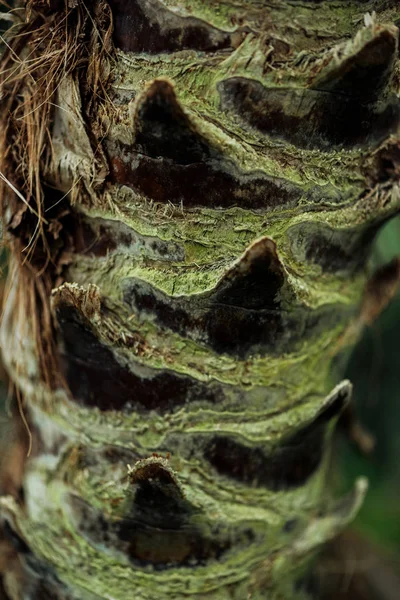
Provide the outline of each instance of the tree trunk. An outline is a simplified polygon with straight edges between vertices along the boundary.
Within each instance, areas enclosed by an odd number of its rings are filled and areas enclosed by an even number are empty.
[[[21,483],[4,487],[1,507],[4,529],[18,553],[4,567],[4,589],[11,599],[216,600],[304,599],[312,595],[309,576],[317,550],[355,516],[367,487],[362,478],[338,504],[330,498],[329,466],[334,426],[351,399],[351,383],[334,384],[330,375],[333,362],[384,305],[399,278],[399,262],[393,262],[367,282],[365,266],[371,241],[382,223],[399,211],[399,101],[397,1],[227,0],[29,0],[23,22],[10,37],[2,66],[2,137],[1,156],[3,219],[11,260],[1,331],[3,358],[33,438]]]

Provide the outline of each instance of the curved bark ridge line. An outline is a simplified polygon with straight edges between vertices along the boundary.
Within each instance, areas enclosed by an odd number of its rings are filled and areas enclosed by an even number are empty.
[[[65,506],[65,499],[76,499],[66,496],[64,491],[64,530],[60,526],[60,519],[54,518],[53,529],[49,528],[49,521],[40,527],[34,522],[28,523],[23,517],[21,509],[9,498],[0,499],[2,508],[13,528],[18,521],[18,534],[21,538],[35,536],[41,551],[40,558],[27,552],[23,565],[29,565],[31,590],[36,594],[29,597],[42,600],[43,596],[37,595],[37,589],[60,591],[57,575],[47,566],[47,560],[52,556],[52,563],[62,572],[68,586],[61,588],[63,600],[73,598],[92,600],[98,597],[106,597],[110,586],[110,571],[120,573],[118,592],[128,598],[132,590],[131,567],[122,552],[104,553],[104,548],[114,541],[120,549],[124,543],[124,535],[133,523],[120,520],[120,527],[111,521],[103,522],[98,513],[80,500],[73,508]],[[353,519],[360,506],[366,490],[365,480],[359,480],[352,492],[335,506],[321,508],[320,515],[308,524],[303,515],[296,509],[290,527],[271,526],[266,537],[280,540],[274,547],[281,549],[281,554],[290,562],[307,555],[326,539],[330,539],[349,522]],[[241,594],[247,589],[246,574],[249,568],[254,570],[254,559],[249,551],[244,550],[236,556],[228,553],[220,555],[220,560],[212,560],[205,567],[194,563],[185,569],[186,591],[196,594],[197,586],[201,585],[213,593],[219,587],[217,578],[222,577]],[[153,597],[157,600],[176,597],[180,590],[178,570],[170,567],[164,569],[159,563],[158,568],[144,569],[135,565],[135,585],[148,595],[157,582]],[[93,531],[95,539],[89,545],[84,537],[76,538],[75,524],[85,509],[88,520],[82,523],[83,532],[89,540],[91,518],[97,517],[104,526],[103,533],[97,529]],[[280,588],[287,598],[294,593],[293,584],[288,577],[282,577],[283,562],[277,561],[273,568],[273,581],[281,581]],[[90,593],[86,591],[83,556],[91,559],[91,571],[94,575]],[[134,530],[135,543],[130,549],[147,555],[146,540],[140,538],[140,533]],[[57,553],[45,542],[48,535],[58,535]],[[268,576],[264,564],[255,569],[255,574],[266,583]],[[249,527],[243,531],[241,544],[254,535]],[[106,542],[98,551],[96,541],[103,536]],[[188,550],[182,542],[178,548],[182,554]],[[251,525],[251,516],[246,508],[247,524]],[[266,551],[268,547],[259,543],[260,552]],[[73,571],[64,571],[67,563]],[[41,583],[37,582],[41,573]],[[157,552],[153,546],[151,552]],[[219,535],[224,534],[220,528]],[[162,554],[162,544],[159,550]]]
[[[73,244],[75,252],[81,255],[98,258],[105,257],[118,253],[123,253],[132,257],[137,260],[143,258],[154,261],[185,262],[185,252],[184,245],[171,241],[164,240],[159,237],[140,234],[121,220],[98,217],[88,217],[77,212],[73,215],[75,219]]]
[[[221,435],[211,429],[207,434],[199,429],[189,432],[169,434],[159,446],[159,452],[167,446],[172,452],[167,462],[171,478],[165,473],[161,475],[180,489],[176,492],[206,514],[211,504],[217,511],[211,519],[219,515],[219,519],[235,522],[240,506],[247,506],[252,514],[257,515],[257,508],[267,513],[260,520],[266,519],[269,527],[274,521],[276,511],[270,511],[277,493],[286,490],[288,503],[292,497],[305,495],[307,491],[303,487],[313,488],[324,474],[327,465],[322,456],[332,433],[332,427],[348,399],[348,383],[344,382],[331,394],[332,406],[315,415],[309,406],[308,417],[304,406],[297,416],[292,409],[290,417],[293,421],[290,432],[282,435],[273,430],[274,419],[270,417],[269,422],[264,428],[265,439],[250,441],[237,432],[229,433],[228,428],[223,425],[225,446],[221,447]],[[148,461],[165,460],[160,458],[140,458],[148,456],[148,451],[135,441],[135,450],[127,450],[119,446],[110,446],[105,443],[103,450],[87,447],[75,447],[64,455],[64,465],[58,465],[59,477],[65,476],[73,493],[104,512],[114,520],[127,515],[131,509],[132,497],[126,486],[126,464],[134,464],[135,473],[139,468],[142,479],[153,478],[151,469],[142,470]],[[225,448],[229,448],[229,442],[243,453],[249,454],[247,463],[236,464],[236,471],[230,457],[223,453]],[[211,463],[218,445],[220,464]],[[295,454],[296,448],[307,465],[301,466]],[[308,452],[305,444],[306,438],[314,438]],[[82,478],[82,472],[89,469],[91,474],[90,479]],[[113,485],[103,486],[112,475]],[[226,469],[218,471],[222,464]],[[291,467],[298,466],[296,473]]]
[[[240,53],[247,57],[257,53],[257,43],[253,40],[244,42],[230,58],[217,65],[211,65],[206,74],[188,79],[183,69],[166,63],[160,65],[161,73],[183,83],[182,91],[187,87],[188,91],[185,95],[185,103],[206,112],[212,119],[231,131],[240,132],[235,119],[214,110],[221,94],[222,105],[244,115],[244,121],[272,138],[277,136],[303,148],[320,148],[331,152],[333,148],[350,147],[368,144],[375,145],[389,134],[396,131],[399,120],[398,104],[391,83],[394,60],[397,52],[397,28],[393,26],[370,26],[360,30],[352,41],[336,46],[305,70],[293,65],[287,66],[286,76],[278,84],[271,75],[251,77],[255,69],[240,67]],[[361,103],[351,88],[349,80],[355,80],[362,86],[371,88]],[[260,139],[255,136],[255,143],[260,144]],[[373,128],[375,137],[369,136]],[[141,69],[146,70],[145,60]]]
[[[191,402],[214,404],[222,394],[218,385],[206,385],[189,377],[177,374],[172,370],[149,369],[132,360],[129,366],[117,360],[111,349],[99,341],[96,336],[73,308],[61,308],[56,312],[62,340],[65,375],[70,390],[76,400],[86,406],[96,408],[102,411],[122,411],[126,413],[135,410],[139,412],[148,411],[167,412]],[[125,337],[125,343],[133,348],[134,354],[140,353],[141,340],[140,336]]]
[[[223,216],[217,211],[184,212],[177,210],[165,213],[160,208],[141,201],[126,189],[121,194],[113,194],[112,201],[118,209],[118,218],[111,213],[105,213],[104,217],[86,216],[78,221],[73,237],[72,252],[67,252],[70,262],[68,279],[84,286],[88,280],[99,286],[105,296],[119,303],[130,279],[137,286],[143,285],[164,297],[169,296],[179,303],[179,297],[200,295],[213,290],[240,253],[256,239],[268,233],[274,240],[284,261],[290,283],[299,293],[298,308],[322,308],[334,302],[348,306],[356,300],[365,280],[359,266],[381,223],[397,210],[399,196],[389,190],[383,192],[388,200],[383,203],[381,191],[351,208],[326,214],[310,213],[303,219],[296,215],[278,215],[265,226],[265,216],[233,210]],[[361,224],[359,215],[368,213],[375,216],[368,224]],[[104,237],[104,241],[98,244],[99,231]],[[345,277],[346,272],[353,272],[352,279]],[[307,273],[303,275],[305,260],[307,264]],[[92,217],[94,226],[88,226]],[[321,280],[321,269],[325,276]],[[299,272],[303,276],[300,284]],[[356,226],[349,227],[352,221]]]
[[[151,579],[157,578],[163,586],[163,596],[156,594],[156,598],[175,597],[176,589],[169,575],[185,569],[192,573],[188,579],[190,583],[215,587],[220,576],[237,583],[241,581],[245,572],[267,550],[273,539],[275,548],[296,554],[297,560],[302,561],[312,548],[329,538],[353,516],[361,499],[351,497],[330,514],[326,507],[320,519],[324,519],[323,535],[319,537],[309,529],[307,514],[300,510],[295,495],[279,496],[280,512],[274,516],[269,507],[275,505],[270,499],[258,497],[256,506],[235,504],[235,499],[228,500],[221,481],[222,499],[218,502],[201,489],[201,478],[190,482],[182,472],[183,482],[179,483],[167,460],[157,457],[138,461],[128,472],[129,484],[126,477],[121,477],[128,457],[125,451],[119,448],[111,448],[100,451],[84,450],[73,464],[67,456],[65,465],[55,465],[57,472],[49,491],[51,495],[42,509],[53,511],[54,517],[61,510],[62,518],[49,520],[46,525],[24,519],[18,506],[4,499],[2,504],[13,523],[16,514],[21,539],[34,537],[41,556],[46,561],[50,556],[59,570],[69,553],[72,563],[71,568],[75,570],[85,554],[89,553],[91,569],[97,572],[92,592],[103,595],[109,582],[108,569],[117,567],[125,573],[129,573],[129,563],[135,565],[136,583],[147,591]],[[283,442],[281,450],[289,453],[294,444],[301,444],[314,428],[318,429],[323,423],[336,418],[348,399],[349,385],[344,381],[327,399],[321,412],[307,427]],[[63,577],[72,588],[84,581],[81,563],[78,576],[70,575],[63,570]],[[289,514],[295,512],[295,526],[286,528],[283,507],[287,501]],[[39,484],[44,472],[40,468],[27,479],[27,486]],[[58,540],[57,554],[47,540],[55,534]],[[326,462],[310,486],[325,476]],[[104,485],[104,477],[113,473],[114,485]],[[91,486],[82,473],[89,468],[92,473]],[[82,484],[91,492],[86,500]],[[254,466],[250,460],[248,466],[250,473]],[[158,544],[150,543],[156,537]]]
[[[137,315],[154,319],[161,326],[210,346],[215,352],[230,354],[243,359],[252,354],[276,354],[295,349],[297,340],[313,334],[314,329],[321,330],[321,323],[331,314],[332,306],[313,312],[296,299],[284,269],[278,257],[274,242],[268,238],[263,238],[254,243],[230,270],[226,273],[213,290],[200,295],[169,297],[145,282],[132,278],[122,281],[124,300]]]
[[[248,360],[249,378],[252,371],[251,385],[246,391],[236,386],[243,378],[241,364],[235,364],[234,356],[229,367],[224,355],[216,357],[214,370],[211,365],[206,369],[205,364],[211,357],[208,349],[204,348],[201,353],[190,354],[183,344],[183,351],[172,359],[171,354],[176,342],[162,345],[162,338],[155,343],[151,335],[146,335],[146,329],[138,323],[116,337],[119,327],[114,318],[110,323],[100,304],[97,290],[93,288],[86,291],[75,286],[64,285],[53,295],[53,306],[58,325],[63,372],[73,398],[82,406],[107,412],[120,410],[126,415],[140,413],[143,419],[146,415],[172,413],[184,405],[195,413],[201,408],[215,410],[217,415],[221,410],[242,412],[243,403],[259,412],[268,397],[273,398],[266,383],[267,372],[262,357]],[[290,369],[291,361],[288,356],[280,365],[283,378],[286,369]],[[309,358],[320,352],[318,342],[309,341],[313,350]],[[278,356],[275,360],[270,359],[271,371],[276,374],[279,362]],[[154,347],[159,348],[154,358]],[[178,423],[180,419],[178,410],[176,418]],[[159,434],[166,428],[158,428]],[[292,360],[296,362],[297,358],[295,353]],[[174,423],[170,416],[168,424]],[[334,313],[335,322],[338,316]]]
[[[60,340],[62,344],[63,334],[67,342],[74,348],[74,343],[79,347],[79,325],[84,327],[83,339],[94,340],[82,345],[82,351],[93,354],[91,347],[97,337],[100,345],[105,344],[122,353],[121,357],[122,363],[131,361],[158,368],[176,369],[180,373],[189,373],[201,381],[207,380],[206,373],[221,381],[239,384],[243,375],[243,364],[233,356],[213,352],[211,348],[171,332],[152,323],[151,319],[138,319],[136,315],[126,310],[120,302],[105,301],[102,306],[98,291],[95,292],[101,312],[95,313],[93,317],[88,316],[86,298],[91,296],[96,286],[90,286],[87,290],[74,284],[65,284],[53,291],[53,306],[56,317],[60,322]],[[248,357],[246,364],[254,385],[260,385],[267,374],[271,365],[274,373],[280,361],[283,369],[289,368],[292,360],[296,361],[299,354],[295,352],[283,361],[281,356],[271,354],[267,362],[264,356],[257,354]],[[328,322],[330,314],[335,326],[326,339],[322,336],[309,339],[307,359],[314,359],[325,345],[331,344],[343,331],[345,324],[340,321],[340,316],[345,319],[346,307],[338,303],[334,311],[332,304],[326,307]]]
[[[195,569],[226,560],[226,554],[234,552],[235,546],[239,547],[241,555],[253,545],[257,537],[248,524],[244,524],[233,531],[219,523],[210,524],[201,520],[200,511],[184,500],[172,496],[170,486],[160,483],[154,478],[150,483],[143,482],[137,486],[129,516],[113,520],[104,518],[100,511],[94,509],[78,497],[70,497],[69,502],[77,530],[97,548],[106,548],[108,552],[117,553],[127,557],[137,568],[148,568],[150,564],[156,571],[173,570],[185,568]]]
[[[294,225],[287,230],[287,236],[288,244],[293,255],[299,263],[309,262],[320,266],[324,273],[342,273],[349,272],[353,274],[363,266],[376,234],[382,223],[378,222],[366,227],[335,229],[324,223],[309,222]]]
[[[126,51],[153,53],[155,46],[163,44],[159,52],[169,52],[182,49],[182,45],[177,46],[177,36],[181,38],[184,47],[206,51],[210,49],[207,44],[215,44],[215,50],[237,46],[244,33],[265,37],[265,47],[273,50],[273,59],[278,60],[287,57],[292,47],[304,46],[304,40],[312,19],[314,39],[310,39],[311,48],[317,50],[338,39],[345,38],[352,34],[354,30],[352,24],[362,20],[365,14],[365,0],[339,0],[340,11],[326,11],[321,0],[309,0],[309,5],[305,2],[294,2],[286,6],[277,0],[270,2],[267,10],[256,0],[239,0],[233,4],[225,3],[216,10],[212,3],[205,3],[200,0],[136,0],[128,5],[121,5],[121,0],[111,0],[110,5],[117,16],[115,42],[116,47]],[[394,20],[396,4],[394,0],[392,7],[387,6],[386,21]],[[284,34],[271,28],[271,24],[281,21],[286,24]],[[118,16],[121,10],[130,27],[130,40],[126,34],[127,28]],[[293,9],[300,27],[292,26]],[[379,15],[379,6],[375,2],[374,8]]]
[[[245,208],[269,209],[281,206],[295,206],[302,198],[317,203],[320,198],[340,203],[340,195],[333,188],[314,186],[306,190],[293,182],[255,170],[245,173],[233,162],[228,160],[220,148],[214,146],[197,130],[183,110],[177,99],[171,82],[159,78],[150,84],[137,101],[133,125],[135,136],[135,143],[129,146],[114,139],[108,139],[107,147],[111,168],[110,178],[113,183],[131,186],[152,200],[159,202],[182,204],[187,208],[192,206],[221,207],[239,206]]]
[[[264,134],[284,139],[302,148],[328,150],[333,147],[345,147],[371,145],[375,146],[389,135],[396,132],[400,121],[400,115],[398,105],[395,99],[386,105],[380,106],[374,111],[370,105],[360,106],[359,102],[349,97],[336,95],[332,92],[323,92],[311,89],[282,88],[268,89],[258,82],[241,77],[236,77],[220,82],[219,87],[223,107],[236,113],[247,123]],[[298,112],[301,106],[301,116]]]
[[[111,5],[116,14],[113,37],[115,46],[126,52],[144,52],[153,54],[178,51],[189,49],[208,52],[232,48],[238,38],[230,32],[220,30],[203,20],[191,16],[183,17],[175,14],[166,8],[157,0],[131,0],[127,3],[123,0],[112,0]]]
[[[305,283],[317,290],[320,297],[325,286],[328,298],[337,280],[334,274],[357,268],[376,232],[384,221],[397,212],[400,201],[397,184],[387,188],[389,172],[397,172],[392,149],[378,153],[377,163],[366,163],[365,169],[371,179],[371,191],[356,201],[343,207],[323,206],[320,211],[311,210],[302,216],[296,211],[280,210],[270,215],[267,221],[263,213],[233,208],[222,214],[221,210],[168,208],[149,202],[129,188],[113,188],[104,196],[104,202],[115,207],[114,211],[86,210],[84,232],[79,224],[76,230],[74,242],[77,253],[70,271],[70,277],[82,285],[89,279],[102,287],[106,295],[116,297],[115,281],[111,272],[118,270],[120,279],[135,277],[142,279],[170,295],[185,295],[202,292],[214,287],[228,266],[253,240],[266,235],[271,236],[285,256],[285,261],[294,273],[301,271],[306,280],[302,284],[302,296],[306,291]],[[170,264],[162,266],[160,253],[155,254],[141,246],[110,241],[111,230],[107,229],[109,254],[104,248],[105,254],[101,274],[91,248],[98,230],[97,224],[100,214],[113,224],[115,239],[143,237],[145,241],[159,237],[162,248],[180,246],[184,255],[183,261],[168,260],[178,256],[175,252],[169,256],[168,251],[162,258]],[[90,233],[89,218],[95,218],[96,230]],[[319,279],[320,269],[312,266],[320,266],[326,274],[323,280]],[[304,259],[309,262],[308,272],[303,274]],[[307,304],[315,306],[315,301],[307,295]],[[355,281],[346,279],[346,284],[352,287]],[[335,290],[343,289],[344,280]],[[80,271],[86,271],[82,280]],[[126,224],[132,229],[129,234]]]
[[[217,561],[229,568],[229,556],[233,556],[238,564],[249,554],[260,551],[253,543],[262,544],[264,535],[268,535],[259,513],[257,518],[251,516],[252,509],[246,508],[247,518],[242,518],[243,524],[237,524],[234,518],[227,522],[216,523],[210,519],[208,511],[203,513],[198,501],[203,497],[200,490],[188,488],[191,497],[197,501],[195,506],[184,497],[185,485],[182,489],[167,460],[157,457],[137,461],[129,471],[129,489],[126,488],[126,477],[120,478],[129,455],[122,448],[110,448],[99,452],[82,449],[72,463],[68,457],[64,466],[58,464],[57,469],[61,478],[65,475],[69,486],[78,486],[80,496],[66,492],[62,484],[59,493],[59,499],[66,517],[71,520],[68,527],[78,528],[79,533],[89,540],[91,545],[117,553],[123,563],[125,555],[141,569],[151,563],[159,570],[182,568],[193,568]],[[332,419],[336,419],[349,398],[350,388],[348,382],[343,382],[327,398],[321,411],[312,422],[281,442],[280,457],[283,470],[273,488],[298,486],[313,473],[308,468],[297,474],[297,481],[293,482],[289,468],[289,461],[296,460],[294,456],[287,462],[281,453],[292,453],[295,447],[302,448],[303,459],[306,455],[305,438],[314,433],[319,440],[319,428]],[[115,473],[115,485],[100,498],[97,491],[93,497],[95,504],[116,514],[108,518],[82,498],[86,495],[82,490],[82,471],[89,468],[92,473],[92,485],[104,487],[104,475]],[[258,485],[254,473],[270,468],[268,463],[275,460],[273,455],[263,464],[254,464],[254,460],[248,460],[247,465],[251,485]],[[276,524],[273,528],[280,544],[287,544],[286,528]],[[298,524],[294,531],[294,541],[299,536],[305,524],[297,514]],[[319,457],[322,450],[313,443],[309,448],[309,460],[313,460],[311,456],[316,450]],[[229,504],[224,512],[226,520],[232,509]],[[174,556],[168,555],[168,547],[172,543]],[[201,442],[194,445],[198,453],[202,446]],[[158,544],[150,543],[149,536],[158,540]],[[285,470],[289,476],[288,482],[283,480]],[[342,511],[343,520],[347,511]]]
[[[359,31],[355,38],[346,44],[340,49],[336,48],[327,63],[312,81],[311,88],[353,98],[357,98],[361,104],[375,102],[378,97],[385,94],[385,90],[390,94],[389,85],[393,75],[393,70],[398,51],[398,28],[394,26],[385,26],[375,25]]]
[[[151,563],[157,569],[172,569],[178,567],[192,567],[220,559],[223,555],[234,543],[226,528],[221,524],[214,524],[206,519],[202,511],[187,500],[181,487],[167,460],[157,456],[139,461],[132,467],[128,466],[129,487],[123,500],[123,505],[118,510],[120,516],[113,519],[107,518],[78,496],[69,496],[68,502],[77,527],[82,535],[88,538],[96,546],[105,545],[109,551],[117,551],[127,556],[137,566],[142,568]],[[254,540],[254,535],[247,529],[248,545]],[[237,535],[239,542],[243,542],[241,536]],[[100,521],[101,527],[96,526]]]
[[[231,437],[216,434],[205,446],[205,457],[220,474],[230,477],[240,482],[258,487],[265,486],[274,490],[293,488],[303,484],[315,471],[321,462],[324,452],[327,433],[327,424],[338,416],[350,400],[351,388],[346,381],[329,396],[320,412],[313,421],[292,434],[284,438],[275,448],[266,450],[261,445],[252,447],[244,445]]]
[[[268,87],[259,81],[243,77],[231,77],[218,83],[223,109],[232,111],[248,124],[269,136],[282,138],[303,148],[318,148],[328,151],[333,146],[346,147],[367,145],[377,145],[380,141],[396,131],[399,125],[400,113],[396,96],[391,92],[389,87],[398,46],[398,28],[378,26],[361,30],[354,40],[336,49],[324,62],[329,61],[312,81],[308,88],[281,86]]]

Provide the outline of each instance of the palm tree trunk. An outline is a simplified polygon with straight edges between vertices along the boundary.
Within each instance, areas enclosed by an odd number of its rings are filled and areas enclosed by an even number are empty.
[[[258,0],[219,1],[187,0],[28,0],[23,22],[9,39],[2,66],[2,133],[1,160],[4,231],[12,254],[1,331],[3,358],[33,438],[19,491],[4,489],[1,506],[4,529],[18,554],[4,566],[4,589],[11,599],[216,600],[303,599],[313,594],[309,576],[317,550],[355,516],[367,488],[360,478],[348,496],[335,503],[330,497],[329,466],[334,426],[351,399],[351,383],[331,381],[332,364],[387,301],[399,278],[399,263],[395,261],[367,282],[366,264],[370,243],[382,223],[399,211],[399,131],[397,2]]]

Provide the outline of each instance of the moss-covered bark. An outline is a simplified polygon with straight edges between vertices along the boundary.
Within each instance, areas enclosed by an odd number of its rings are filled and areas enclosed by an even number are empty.
[[[30,0],[26,20],[4,57],[2,80],[2,120],[3,218],[13,256],[1,330],[4,361],[19,393],[23,396],[34,441],[23,479],[23,496],[4,495],[0,501],[6,528],[20,555],[4,572],[5,587],[11,598],[45,599],[226,600],[308,598],[306,582],[316,551],[352,519],[365,494],[366,481],[358,480],[352,492],[338,504],[331,502],[328,469],[334,425],[350,401],[351,383],[331,381],[332,361],[384,304],[398,279],[400,265],[395,261],[366,285],[368,248],[379,226],[399,210],[399,99],[397,2],[212,0],[50,1]]]

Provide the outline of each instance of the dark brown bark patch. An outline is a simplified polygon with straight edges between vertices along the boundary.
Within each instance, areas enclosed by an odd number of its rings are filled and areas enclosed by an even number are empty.
[[[323,197],[331,202],[341,202],[341,196],[333,187],[325,186],[323,190],[317,186],[305,191],[299,186],[285,179],[268,175],[261,171],[244,172],[231,160],[226,157],[198,132],[178,102],[172,84],[166,80],[160,79],[152,82],[139,100],[135,121],[136,140],[132,146],[113,141],[107,148],[111,169],[110,180],[114,183],[131,187],[157,202],[181,204],[185,207],[203,206],[225,208],[236,206],[257,209],[271,209],[281,206],[295,206],[302,197],[316,203]]]
[[[277,256],[274,243],[268,238],[262,238],[251,246],[239,261],[222,279],[213,291],[187,296],[170,296],[148,283],[137,278],[126,278],[122,284],[124,300],[131,309],[143,319],[153,319],[162,327],[211,347],[216,353],[225,353],[243,359],[254,353],[267,353],[276,354],[292,350],[300,339],[315,334],[322,323],[335,318],[333,307],[325,307],[314,311],[297,301],[286,280],[285,272]]]
[[[137,150],[144,155],[154,158],[163,157],[182,165],[200,162],[217,156],[217,152],[211,148],[207,141],[198,133],[178,101],[173,87],[170,81],[162,79],[158,79],[153,81],[143,94],[138,104],[135,118],[136,140]]]
[[[227,273],[213,291],[191,296],[171,297],[144,281],[133,278],[125,279],[124,300],[132,309],[140,314],[151,315],[160,325],[178,333],[201,341],[210,345],[214,350],[244,357],[257,346],[271,346],[278,341],[282,334],[281,299],[279,295],[285,283],[285,273],[276,253],[275,244],[269,238],[263,238],[251,246],[236,265]]]
[[[217,524],[211,525],[200,525],[200,512],[183,499],[179,504],[169,495],[167,489],[161,490],[156,483],[148,482],[139,490],[139,498],[135,501],[129,517],[116,520],[110,520],[77,496],[70,495],[69,500],[79,532],[94,545],[104,547],[109,551],[126,555],[137,568],[147,568],[151,565],[156,571],[184,567],[203,566],[212,561],[222,560],[227,552],[233,548],[235,543],[249,546],[254,540],[255,536],[251,529],[247,528],[242,531],[232,532],[225,527]]]
[[[115,155],[111,157],[111,181],[137,190],[155,202],[176,204],[188,208],[199,206],[217,208],[228,208],[236,206],[253,209],[271,209],[281,206],[295,206],[303,195],[311,200],[318,194],[311,192],[304,193],[301,188],[282,179],[268,176],[259,171],[248,173],[241,172],[232,162],[224,161],[224,165],[214,160],[183,165],[161,158],[151,158],[138,154],[132,149],[120,144]]]
[[[118,362],[113,352],[97,338],[89,325],[75,308],[63,306],[56,309],[62,348],[61,352],[64,375],[74,399],[86,406],[93,406],[103,411],[112,410],[122,411],[128,413],[134,410],[141,411],[158,410],[162,412],[170,411],[190,401],[213,402],[218,401],[219,393],[218,386],[207,386],[193,379],[176,374],[171,371],[139,368],[137,374],[127,366]],[[129,364],[133,370],[135,366],[133,359]]]
[[[156,0],[109,0],[114,17],[114,32],[113,37],[115,46],[126,52],[148,53],[152,54],[179,51],[186,49],[191,49],[201,51],[214,51],[232,47],[231,34],[218,29],[195,17],[183,17],[175,14]]]
[[[297,487],[305,483],[310,476],[314,473],[321,461],[323,451],[325,427],[317,427],[313,433],[301,438],[291,440],[282,448],[271,453],[266,450],[246,446],[230,438],[223,436],[216,436],[209,444],[205,452],[205,457],[218,473],[244,484],[256,487],[266,487],[275,491]]]
[[[324,90],[292,88],[268,88],[256,81],[242,77],[233,77],[219,83],[218,88],[220,93],[222,108],[235,114],[245,123],[268,136],[281,138],[302,148],[328,150],[332,147],[344,147],[374,145],[378,143],[397,129],[400,119],[400,109],[398,100],[394,98],[383,104],[360,103],[359,98]]]
[[[152,260],[175,261],[184,261],[185,255],[183,247],[171,241],[166,241],[156,237],[142,235],[121,221],[93,217],[88,219],[76,213],[74,223],[72,227],[75,252],[91,256],[102,257],[115,252],[125,252],[133,256],[145,257]]]
[[[295,306],[288,312],[282,307],[278,298],[273,306],[257,307],[255,297],[253,306],[241,306],[230,303],[231,297],[210,293],[194,296],[171,297],[144,281],[134,278],[126,278],[123,286],[124,300],[143,320],[152,319],[161,327],[210,347],[219,354],[225,353],[243,359],[252,354],[277,354],[293,350],[300,339],[316,334],[321,327],[342,317],[335,311],[335,307],[324,307],[314,311],[303,306]]]
[[[309,261],[318,265],[326,272],[354,271],[362,267],[376,233],[382,224],[378,223],[366,228],[360,228],[334,229],[322,223],[309,223],[292,226],[288,231],[288,237],[292,253],[299,262]]]
[[[330,63],[321,71],[312,85],[312,89],[329,92],[359,99],[363,103],[374,101],[383,90],[391,76],[394,61],[397,54],[398,38],[398,30],[392,26],[388,28],[383,28],[377,31],[375,35],[356,52],[343,59],[332,67]]]
[[[248,446],[231,437],[220,435],[216,435],[206,444],[204,452],[205,457],[218,473],[245,484],[257,487],[266,487],[275,491],[297,487],[305,483],[310,476],[316,471],[321,461],[324,451],[327,423],[332,419],[338,416],[348,401],[350,392],[349,386],[343,385],[333,396],[313,421],[282,441],[279,447],[272,449],[263,448],[259,446]]]

